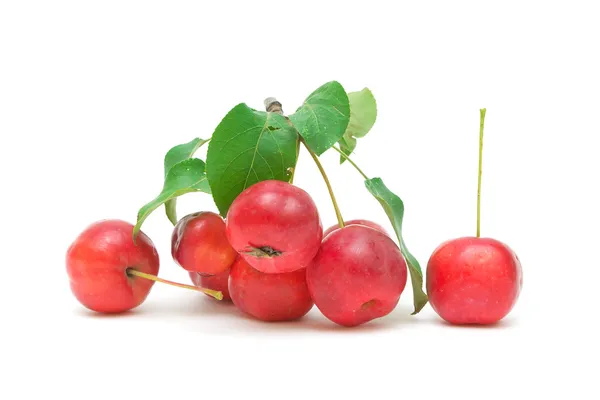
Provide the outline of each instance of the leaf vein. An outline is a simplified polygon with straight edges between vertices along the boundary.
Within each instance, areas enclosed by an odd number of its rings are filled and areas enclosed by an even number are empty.
[[[253,170],[257,152],[258,154],[258,149],[260,142],[260,141],[265,130],[269,131],[268,130],[267,128],[269,120],[268,117],[265,119],[265,123],[261,131],[257,140],[256,145],[250,167],[249,168],[245,183],[244,184],[244,189],[246,189],[249,176],[250,176],[250,172],[253,171],[254,173],[258,180],[260,180],[255,170],[254,172]]]
[[[275,175],[271,167],[268,162],[260,152],[257,152],[257,153],[263,160],[269,169],[271,173],[272,178],[276,180]],[[258,177],[257,175],[257,179],[260,180]],[[256,172],[255,173],[256,175]]]
[[[230,142],[240,136],[254,129],[262,127],[259,125],[255,126],[253,126],[237,134],[230,138],[225,142],[223,144],[220,149],[221,150]]]
[[[228,163],[221,173],[223,176],[225,173],[232,165],[237,159],[247,152],[254,149],[251,147],[241,152]]]
[[[281,158],[282,173],[282,177],[284,177],[286,173],[285,168],[285,163],[282,150],[278,141],[272,131],[269,130],[269,133],[273,139],[279,151]]]

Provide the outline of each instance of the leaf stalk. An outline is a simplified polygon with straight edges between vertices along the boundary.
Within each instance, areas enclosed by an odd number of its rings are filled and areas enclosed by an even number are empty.
[[[368,180],[369,179],[367,175],[359,168],[357,164],[350,159],[346,154],[335,146],[331,147],[336,151],[352,165],[362,176],[365,180]]]

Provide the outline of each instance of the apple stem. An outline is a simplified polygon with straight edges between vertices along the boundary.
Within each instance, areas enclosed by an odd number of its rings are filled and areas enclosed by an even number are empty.
[[[480,121],[479,144],[479,150],[478,173],[478,178],[477,201],[477,220],[476,237],[480,237],[480,224],[481,220],[480,216],[481,212],[481,192],[482,170],[482,165],[483,143],[484,127],[484,123],[486,112],[486,108],[482,108],[484,109],[480,109]]]
[[[188,289],[204,293],[208,295],[213,297],[218,300],[222,300],[223,296],[222,292],[213,290],[180,283],[175,282],[163,279],[158,277],[154,275],[145,273],[132,268],[127,268],[126,272],[128,276],[134,276],[146,279],[153,281],[162,283],[177,287]]]
[[[345,224],[342,216],[337,202],[330,182],[326,173],[320,161],[318,156],[310,149],[304,140],[301,137],[300,140],[303,144],[313,159],[319,170],[324,180],[330,195],[335,211],[338,222],[339,228],[344,228]]]
[[[331,185],[327,175],[318,157],[307,145],[303,138],[299,135],[299,140],[305,147],[315,162],[325,182],[334,207],[339,227],[344,228],[345,224]],[[265,108],[267,112],[275,112],[284,115],[281,103],[274,97],[269,97],[264,100]],[[291,121],[286,118],[291,125]],[[298,148],[298,155],[299,153],[299,146]],[[294,169],[293,173],[295,173]],[[292,179],[293,181],[293,174]]]
[[[351,160],[348,155],[347,155],[338,148],[335,146],[331,147],[336,151],[344,158],[361,174],[365,180],[369,180],[368,176],[358,167],[356,163]]]

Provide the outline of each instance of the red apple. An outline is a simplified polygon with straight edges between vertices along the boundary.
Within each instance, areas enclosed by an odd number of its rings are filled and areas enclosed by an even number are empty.
[[[310,311],[313,305],[306,282],[306,269],[299,269],[285,273],[262,273],[251,266],[240,256],[233,265],[231,270],[229,282],[229,293],[234,304],[241,310],[260,320],[267,321],[288,321],[300,318]]]
[[[385,228],[378,224],[374,222],[368,220],[358,219],[353,220],[345,221],[345,226],[354,225],[360,225],[369,227],[384,233],[389,236]],[[335,224],[330,227],[324,232],[323,237],[324,238],[334,231],[340,229],[339,225]]]
[[[477,202],[476,237],[463,237],[442,243],[433,253],[428,263],[426,275],[426,284],[429,300],[433,308],[443,319],[453,324],[492,324],[502,319],[511,311],[517,300],[522,287],[522,269],[518,257],[506,244],[494,239],[480,237],[481,217],[481,191],[484,124],[487,109],[483,108],[480,112],[479,152]]]
[[[310,293],[316,305],[326,317],[338,324],[346,326],[355,326],[389,314],[396,306],[407,282],[407,268],[405,260],[395,242],[387,235],[377,230],[359,225],[350,225],[329,234],[323,241],[319,251],[307,269],[307,281]]]
[[[136,244],[132,240],[133,225],[121,220],[103,220],[88,226],[76,239],[68,249],[66,257],[66,266],[72,292],[81,304],[94,311],[105,313],[119,313],[135,308],[145,300],[154,282],[128,274],[128,267],[144,273],[155,275],[159,272],[159,256],[153,243],[142,231],[138,234]]]
[[[237,253],[232,247],[227,239],[225,221],[218,215],[211,212],[199,212],[182,217],[173,230],[171,252],[176,263],[188,271],[211,275],[217,275],[229,269],[237,257]]]
[[[304,190],[285,182],[271,180],[258,183],[245,190],[234,200],[227,214],[227,235],[231,244],[249,264],[261,272],[270,273],[280,273],[289,272],[306,267],[319,249],[323,233],[320,218],[314,201]]]
[[[428,263],[426,277],[426,285],[430,303],[436,312],[445,320],[453,324],[490,324],[499,321],[509,313],[517,301],[522,285],[522,271],[520,262],[514,252],[505,244],[494,239],[473,237],[463,237],[445,242],[434,251]]]
[[[209,289],[222,292],[223,299],[222,300],[226,301],[230,301],[231,299],[228,288],[228,282],[230,273],[230,269],[228,269],[216,275],[203,275],[199,273],[195,272],[189,272],[189,275],[194,285],[198,287]],[[214,297],[208,294],[206,295],[210,297]]]

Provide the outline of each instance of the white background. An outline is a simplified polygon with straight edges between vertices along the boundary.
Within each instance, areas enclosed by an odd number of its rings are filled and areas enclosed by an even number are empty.
[[[116,399],[171,398],[233,399],[380,398],[490,399],[519,398],[598,398],[598,309],[599,249],[598,140],[600,133],[599,12],[592,2],[515,2],[247,1],[243,2],[69,1],[15,1],[0,2],[0,137],[2,240],[0,292],[2,312],[0,365],[3,371],[0,398]],[[524,288],[516,308],[501,324],[487,329],[445,326],[428,305],[419,316],[409,316],[412,298],[409,284],[397,309],[390,316],[355,329],[337,328],[314,309],[303,321],[278,324],[259,323],[193,292],[155,285],[147,301],[132,314],[108,318],[87,312],[70,293],[63,257],[70,242],[91,222],[108,217],[134,221],[138,208],[161,191],[162,157],[169,148],[197,136],[207,138],[228,110],[241,101],[259,109],[265,96],[276,96],[291,113],[313,89],[330,80],[339,80],[348,91],[371,87],[379,104],[378,121],[368,137],[360,141],[354,159],[370,176],[381,176],[406,204],[405,235],[409,247],[424,265],[439,242],[475,232],[476,169],[479,108],[487,107],[482,206],[482,234],[507,242],[518,254],[524,267]],[[322,156],[346,218],[368,218],[387,225],[385,215],[364,189],[359,175],[330,152]],[[159,209],[143,227],[159,249],[163,277],[187,282],[187,274],[172,263],[169,252],[170,224]],[[327,192],[311,160],[303,152],[296,183],[314,195],[326,227],[336,222]],[[215,208],[208,196],[194,193],[181,199],[179,214]]]

